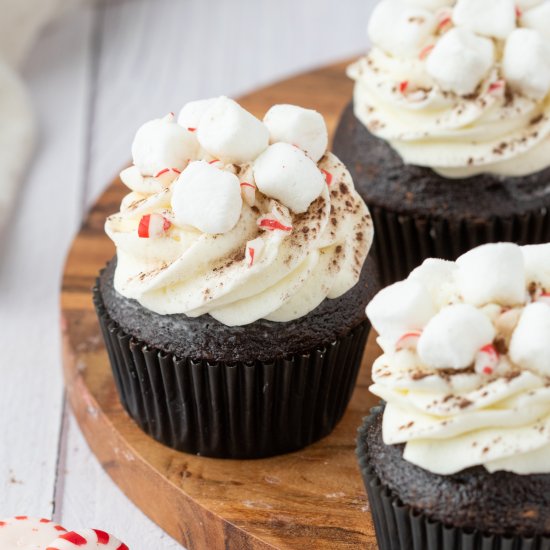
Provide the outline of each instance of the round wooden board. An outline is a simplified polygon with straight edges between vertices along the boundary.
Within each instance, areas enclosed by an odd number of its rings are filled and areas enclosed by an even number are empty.
[[[114,253],[114,247],[102,230],[106,216],[117,211],[126,190],[117,178],[108,188],[88,215],[69,253],[64,273],[61,302],[65,379],[70,403],[89,445],[111,477],[137,506],[173,537],[189,549],[332,549],[377,548],[367,500],[354,454],[354,442],[357,428],[375,400],[367,391],[370,366],[377,351],[372,337],[367,349],[356,390],[344,418],[330,436],[302,451],[274,458],[251,461],[220,460],[197,457],[167,449],[141,432],[119,403],[92,303],[91,290],[99,270]],[[345,76],[345,63],[340,63],[274,84],[240,99],[242,105],[260,117],[274,103],[294,103],[316,109],[325,115],[331,133],[352,91],[352,85]]]

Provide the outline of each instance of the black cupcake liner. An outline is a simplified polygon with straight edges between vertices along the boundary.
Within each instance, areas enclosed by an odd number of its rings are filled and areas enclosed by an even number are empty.
[[[550,242],[550,219],[545,209],[539,209],[525,214],[502,218],[494,217],[470,219],[466,218],[453,220],[435,217],[419,216],[399,213],[368,203],[374,222],[375,232],[372,253],[377,262],[381,281],[384,286],[406,278],[413,269],[418,266],[427,258],[434,257],[455,261],[460,255],[477,246],[488,243],[501,242],[514,242],[521,245],[528,244],[539,244]]]
[[[349,402],[357,377],[370,327],[366,320],[345,336],[324,346],[289,357],[275,358],[271,362],[235,363],[216,363],[173,355],[155,348],[127,334],[111,318],[105,308],[97,286],[93,292],[94,303],[109,357],[117,390],[122,404],[128,413],[145,432],[158,441],[175,449],[204,456],[223,458],[261,458],[298,450],[329,434],[341,418]]]
[[[402,503],[397,496],[381,482],[370,463],[364,447],[367,432],[376,421],[378,416],[383,413],[383,406],[371,408],[370,415],[364,418],[363,423],[358,432],[358,440],[357,455],[362,476],[367,492],[377,538],[379,550],[550,550],[550,537],[539,536],[531,537],[513,537],[485,534],[476,530],[468,530],[446,525],[434,520]]]

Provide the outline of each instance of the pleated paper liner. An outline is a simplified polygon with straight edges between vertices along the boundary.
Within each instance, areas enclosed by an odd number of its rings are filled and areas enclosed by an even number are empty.
[[[550,550],[550,537],[513,537],[485,534],[475,530],[467,530],[445,525],[441,522],[435,521],[405,505],[388,488],[384,486],[369,463],[368,454],[363,451],[367,432],[383,411],[383,406],[371,408],[371,414],[365,418],[358,434],[358,444],[357,453],[361,472],[368,496],[380,550]]]
[[[298,450],[329,434],[341,418],[349,402],[357,377],[370,326],[366,320],[343,338],[311,351],[286,358],[277,358],[270,362],[238,363],[215,363],[176,356],[156,349],[126,333],[109,317],[97,286],[94,290],[94,302],[121,402],[128,413],[145,432],[160,442],[175,449],[204,456],[224,458],[260,458]]]
[[[434,257],[452,260],[471,249],[482,244],[505,241],[520,244],[538,244],[550,242],[550,222],[546,209],[540,209],[527,214],[504,218],[471,219],[451,220],[397,213],[378,206],[368,204],[375,226],[375,238],[372,252],[377,262],[381,281],[384,286],[406,278],[410,272],[427,258]]]

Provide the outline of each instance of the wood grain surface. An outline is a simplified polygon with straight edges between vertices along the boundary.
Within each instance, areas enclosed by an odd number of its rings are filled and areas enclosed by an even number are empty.
[[[190,550],[226,548],[334,549],[361,548],[373,549],[377,547],[367,501],[354,454],[355,435],[362,418],[375,401],[368,391],[370,365],[377,352],[371,338],[351,404],[343,419],[330,436],[302,451],[274,458],[251,461],[220,460],[196,457],[168,449],[146,436],[126,414],[119,403],[92,304],[90,291],[99,270],[114,253],[113,245],[103,232],[105,216],[116,212],[126,190],[117,179],[100,198],[89,214],[69,253],[64,273],[62,296],[62,325],[65,379],[70,403],[86,438],[107,472],[122,489],[149,517]],[[242,105],[260,117],[274,103],[291,102],[317,109],[324,114],[332,133],[342,107],[351,96],[351,86],[344,74],[346,63],[341,63],[278,83],[241,98]]]

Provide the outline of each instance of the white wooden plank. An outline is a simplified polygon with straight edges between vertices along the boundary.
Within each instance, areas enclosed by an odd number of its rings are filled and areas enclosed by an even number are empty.
[[[84,134],[84,101],[86,87],[90,12],[82,11],[49,28],[39,43],[25,71],[40,124],[40,140],[8,229],[2,236],[3,249],[0,253],[0,398],[0,427],[3,439],[0,448],[0,517],[19,513],[50,517],[52,510],[62,403],[62,389],[59,334],[58,293],[61,270],[65,252],[80,219],[82,146]]]
[[[72,415],[68,416],[66,423],[67,444],[62,450],[63,461],[59,466],[65,474],[58,488],[55,519],[64,526],[73,529],[88,527],[97,528],[107,531],[118,537],[129,546],[131,550],[181,550],[182,546],[173,540],[150,520],[130,501],[125,496],[110,479],[90,451]]]

